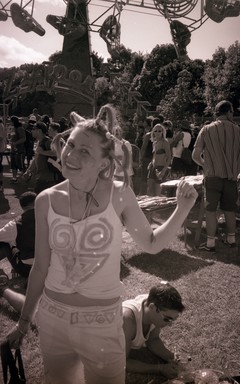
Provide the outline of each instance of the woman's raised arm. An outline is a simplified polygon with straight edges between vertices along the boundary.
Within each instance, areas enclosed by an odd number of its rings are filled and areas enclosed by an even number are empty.
[[[154,230],[152,230],[151,226],[139,206],[136,198],[133,192],[128,187],[123,193],[122,199],[124,206],[122,213],[124,224],[127,230],[130,234],[135,242],[146,252],[153,254],[159,253],[162,249],[166,248],[176,235],[194,204],[198,195],[194,187],[184,180],[181,180],[177,189],[177,207],[168,220]]]

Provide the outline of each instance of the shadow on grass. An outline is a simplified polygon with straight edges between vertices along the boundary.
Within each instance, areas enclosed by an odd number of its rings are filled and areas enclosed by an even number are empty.
[[[0,214],[4,214],[8,212],[10,210],[10,206],[9,202],[7,198],[5,198],[4,193],[0,193]]]
[[[221,240],[225,238],[225,231],[220,227],[218,234],[218,238],[216,241],[216,252],[208,252],[199,250],[195,247],[194,238],[194,233],[189,233],[187,239],[187,250],[189,255],[192,256],[197,257],[203,260],[210,260],[214,262],[221,262],[227,264],[233,264],[240,267],[240,237],[238,232],[236,236],[237,243],[237,247],[233,248],[230,248],[224,244]],[[201,239],[200,244],[206,241],[206,235],[204,230]]]
[[[127,373],[126,376],[126,384],[161,384],[166,383],[167,378],[163,376],[159,373],[157,374],[149,374]],[[151,352],[148,348],[143,347],[140,349],[132,350],[130,351],[130,355],[129,357],[133,359],[141,362],[144,363],[157,365],[158,364],[162,364],[165,362],[159,358]]]
[[[133,257],[128,260],[128,264],[137,268],[145,272],[155,276],[160,277],[169,281],[172,280],[178,279],[187,274],[193,271],[197,271],[198,269],[206,267],[213,264],[215,261],[204,260],[197,258],[185,255],[169,249],[161,251],[161,253],[154,255],[143,253]]]
[[[127,265],[127,262],[123,257],[121,261],[121,264],[120,277],[122,281],[123,279],[128,277],[131,273],[131,272]]]

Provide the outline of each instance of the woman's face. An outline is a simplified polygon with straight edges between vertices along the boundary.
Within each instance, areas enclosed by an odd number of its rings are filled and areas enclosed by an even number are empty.
[[[153,141],[157,141],[161,139],[163,136],[163,127],[159,126],[155,126],[152,131],[152,133]]]
[[[109,160],[107,158],[103,158],[102,153],[102,149],[101,138],[97,135],[81,128],[76,128],[78,129],[73,130],[68,139],[62,151],[61,157],[62,169],[63,176],[71,180],[84,181],[97,179],[99,172],[105,168],[108,164]]]

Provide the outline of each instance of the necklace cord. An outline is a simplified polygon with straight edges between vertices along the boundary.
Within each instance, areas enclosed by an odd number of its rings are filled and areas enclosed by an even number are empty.
[[[97,180],[94,186],[90,191],[84,192],[86,195],[86,199],[87,201],[85,209],[81,218],[82,219],[71,221],[71,213],[70,194],[70,190],[69,193],[69,222],[72,224],[79,222],[83,220],[89,216],[93,202],[96,207],[99,207],[99,205],[98,201],[94,198],[93,194],[95,193],[98,183],[99,178],[97,178]],[[77,190],[73,185],[69,183],[75,190]]]

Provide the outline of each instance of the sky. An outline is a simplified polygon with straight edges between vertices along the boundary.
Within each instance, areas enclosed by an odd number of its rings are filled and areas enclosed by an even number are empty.
[[[62,50],[63,38],[51,25],[46,22],[46,16],[49,14],[64,16],[66,11],[66,1],[62,0],[35,0],[35,4],[33,12],[33,16],[46,31],[45,35],[42,37],[33,32],[26,33],[14,25],[10,16],[6,22],[0,21],[0,68],[8,68],[26,63],[41,63],[48,60],[49,56],[55,52]],[[121,42],[125,47],[130,49],[134,52],[149,53],[158,44],[173,44],[168,21],[156,10],[144,9],[140,7],[133,7],[125,6],[122,11],[120,20],[121,26]],[[217,23],[209,19],[201,25],[199,21],[193,24],[200,27],[192,32],[191,41],[187,48],[188,55],[190,59],[200,59],[204,60],[211,59],[215,51],[220,47],[227,48],[236,41],[240,39],[240,16],[225,19],[221,23]],[[97,19],[100,26],[109,14],[113,13],[107,10],[112,4],[104,0],[91,0],[89,4],[89,14],[90,22]],[[110,57],[105,43],[98,32],[91,32],[91,48],[106,60]],[[201,0],[199,0],[197,4],[188,17],[194,20],[199,20],[201,15],[201,10],[200,8]],[[10,0],[2,0],[0,3],[0,9],[8,4]],[[189,19],[181,18],[177,20],[189,25]],[[140,4],[142,0],[131,0],[132,3]],[[153,4],[153,0],[145,0],[145,4]],[[23,0],[23,6],[29,2],[29,0]],[[19,4],[21,0],[12,0]],[[6,8],[8,11],[10,4]],[[31,7],[27,10],[31,12]],[[104,16],[101,15],[106,12]]]

